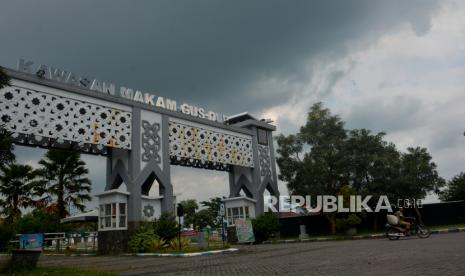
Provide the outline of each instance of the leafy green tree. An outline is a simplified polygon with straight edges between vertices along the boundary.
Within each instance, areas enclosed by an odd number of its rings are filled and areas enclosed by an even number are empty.
[[[381,195],[386,195],[392,200],[397,198],[398,194],[395,187],[400,183],[401,177],[401,169],[402,165],[401,158],[401,154],[396,148],[394,144],[390,143],[384,146],[377,157],[373,167],[372,174],[373,179],[371,184],[368,187],[368,194],[372,195],[377,199]]]
[[[0,167],[7,163],[13,162],[15,158],[14,154],[13,153],[13,145],[10,133],[4,129],[4,128],[1,124],[0,127]],[[10,85],[10,79],[8,75],[4,72],[2,67],[0,65],[0,89]]]
[[[408,199],[412,201],[425,198],[428,193],[433,192],[439,193],[439,190],[445,183],[444,179],[440,177],[437,170],[437,165],[432,160],[432,158],[426,148],[416,147],[417,148],[409,147],[406,153],[403,153],[401,157],[401,165],[400,180],[395,187],[395,192],[399,199]],[[420,221],[421,223],[421,216],[416,204],[414,207]]]
[[[30,213],[26,214],[19,218],[13,223],[13,227],[17,233],[43,233],[60,232],[64,231],[69,230],[71,226],[60,223],[60,218],[56,215],[48,213],[44,210],[36,209]]]
[[[216,198],[212,198],[208,201],[203,201],[199,203],[201,203],[203,207],[205,207],[213,213],[215,213],[215,217],[216,217],[219,211],[222,200],[220,197],[214,197]]]
[[[186,227],[190,227],[191,223],[192,225],[194,221],[194,216],[196,212],[196,211],[199,207],[197,201],[194,199],[190,199],[188,200],[184,200],[179,203],[183,206],[184,212],[184,217],[183,219],[185,228]]]
[[[448,201],[465,200],[465,173],[461,172],[461,173],[455,176],[449,181],[448,181],[446,189],[440,192],[440,199],[443,201]]]
[[[217,221],[217,217],[219,216],[220,204],[221,206],[222,199],[219,197],[214,197],[216,198],[212,198],[208,201],[204,201],[200,202],[204,208],[205,207],[206,207],[209,213],[210,217],[211,222],[213,223],[209,225],[216,227],[214,228],[220,228],[222,227],[221,223],[221,219]]]
[[[308,114],[306,124],[302,126],[298,135],[286,137],[282,135],[277,137],[278,148],[277,151],[279,155],[277,162],[280,169],[280,173],[279,178],[287,183],[288,188],[291,194],[300,195],[335,195],[343,185],[348,183],[349,179],[347,172],[347,159],[345,155],[344,142],[347,136],[347,132],[344,128],[344,122],[336,115],[332,115],[329,109],[323,108],[322,102],[312,105]],[[336,232],[335,212],[325,214],[331,228],[332,233]]]
[[[37,193],[37,182],[35,182],[38,173],[29,165],[14,164],[10,164],[3,167],[0,177],[0,194],[3,198],[0,198],[0,205],[2,208],[1,214],[5,216],[7,221],[11,222],[16,218],[21,217],[21,208],[26,208],[35,206],[36,202],[33,198]]]
[[[298,174],[303,168],[303,143],[300,138],[299,134],[295,135],[292,134],[287,136],[281,134],[276,137],[278,146],[277,151],[279,155],[277,158],[277,163],[280,169],[279,179],[288,182],[288,183],[295,182],[297,176],[299,176]]]
[[[10,77],[6,74],[1,66],[0,67],[0,89],[4,88],[5,86],[9,86],[10,84]]]
[[[375,174],[377,173],[376,168],[377,162],[378,162],[386,143],[383,139],[384,133],[379,133],[375,135],[372,135],[369,130],[363,129],[354,129],[349,132],[348,138],[345,142],[345,151],[347,158],[347,171],[353,189],[367,193],[370,189],[372,183],[373,183]]]
[[[193,221],[194,228],[197,228],[202,229],[208,226],[213,226],[214,224],[214,219],[210,211],[206,209],[203,209],[194,214]]]
[[[64,218],[68,214],[67,207],[75,207],[81,211],[85,211],[85,202],[91,200],[90,192],[91,190],[91,181],[86,176],[89,172],[84,161],[81,160],[80,153],[72,150],[55,149],[51,149],[46,152],[45,158],[39,161],[40,168],[38,173],[41,177],[41,183],[44,188],[43,192],[47,194],[49,198],[49,202],[56,200],[56,205],[58,209],[58,214],[60,218]]]
[[[436,192],[444,184],[444,180],[438,175],[436,164],[432,162],[430,154],[423,148],[408,148],[407,153],[401,154],[396,148],[394,144],[384,141],[384,133],[373,134],[368,130],[364,129],[344,130],[344,123],[338,116],[334,115],[319,102],[311,107],[307,117],[307,121],[297,134],[286,136],[280,134],[277,138],[277,163],[280,169],[280,180],[285,181],[291,194],[296,195],[336,195],[344,185],[348,185],[356,194],[373,196],[371,202],[373,209],[380,195],[386,195],[396,203],[398,199],[422,199],[430,192]],[[333,234],[336,230],[335,213],[325,213]],[[377,227],[376,215],[373,226]]]
[[[345,142],[345,150],[347,161],[347,172],[349,175],[349,183],[351,187],[356,193],[364,196],[369,195],[373,197],[369,204],[373,210],[381,195],[386,195],[392,199],[393,195],[389,189],[399,181],[400,171],[400,154],[393,143],[389,143],[384,140],[385,133],[371,134],[370,130],[362,129],[349,130],[348,138]],[[374,230],[378,230],[378,213],[373,213],[373,226]]]
[[[406,153],[402,154],[401,159],[401,172],[402,182],[399,186],[399,195],[408,197],[414,199],[424,198],[430,192],[438,192],[440,187],[444,186],[444,180],[438,175],[437,166],[432,160],[432,158],[426,148],[415,147],[417,148],[409,147]]]
[[[0,126],[0,167],[1,169],[4,165],[15,161],[15,156],[13,152],[14,148],[13,142],[11,136],[11,134],[2,126]]]

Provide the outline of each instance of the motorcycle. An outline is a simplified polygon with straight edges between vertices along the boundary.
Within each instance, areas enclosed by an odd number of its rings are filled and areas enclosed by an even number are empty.
[[[396,240],[407,235],[405,228],[402,227],[398,225],[398,221],[396,217],[392,215],[388,215],[388,221],[386,225],[386,235],[389,240]],[[411,225],[409,233],[411,235],[416,235],[421,238],[427,238],[430,236],[431,232],[425,225],[418,223],[417,223],[415,218],[412,218],[410,224],[411,222]]]

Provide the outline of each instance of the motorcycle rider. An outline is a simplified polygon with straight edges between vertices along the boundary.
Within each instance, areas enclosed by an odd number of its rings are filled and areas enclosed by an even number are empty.
[[[399,207],[398,211],[394,214],[398,219],[398,225],[405,228],[405,232],[408,236],[409,234],[411,224],[405,220],[410,218],[406,217],[403,215],[404,209],[403,207]]]

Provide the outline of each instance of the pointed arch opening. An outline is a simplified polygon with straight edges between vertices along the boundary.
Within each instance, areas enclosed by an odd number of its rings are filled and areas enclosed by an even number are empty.
[[[240,189],[236,195],[237,196],[246,196],[250,198],[253,198],[253,194],[250,191],[245,185],[241,185],[241,188]]]
[[[141,194],[147,196],[160,196],[164,195],[164,187],[160,180],[157,177],[153,171],[147,178],[144,182],[141,187]]]

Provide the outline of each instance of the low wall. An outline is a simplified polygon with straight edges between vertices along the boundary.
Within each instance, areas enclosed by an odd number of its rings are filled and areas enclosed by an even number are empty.
[[[116,230],[112,231],[98,231],[98,253],[101,254],[111,254],[109,255],[124,253],[128,251],[128,246],[129,236],[127,230]]]
[[[453,202],[446,202],[430,204],[424,204],[422,208],[419,209],[424,223],[428,226],[439,225],[445,225],[465,223],[465,201],[457,201]],[[282,237],[297,237],[300,233],[299,226],[303,224],[306,225],[307,234],[313,235],[330,234],[330,227],[328,221],[324,215],[312,215],[310,216],[303,216],[280,218],[281,230],[280,232]],[[386,212],[381,212],[379,213],[367,213],[365,214],[361,224],[357,227],[359,230],[383,230],[386,223]],[[416,217],[415,209],[406,209],[405,214],[407,216],[412,216]],[[375,220],[378,228],[375,227]]]

